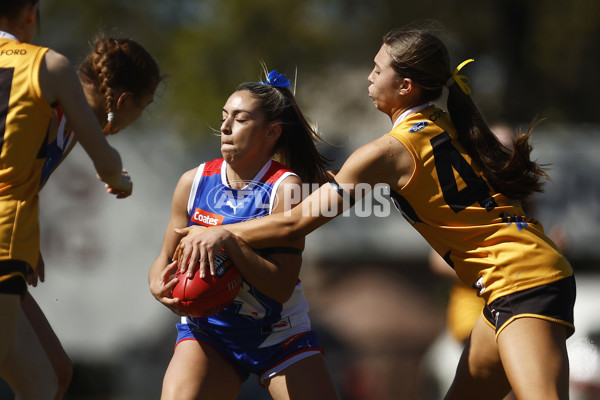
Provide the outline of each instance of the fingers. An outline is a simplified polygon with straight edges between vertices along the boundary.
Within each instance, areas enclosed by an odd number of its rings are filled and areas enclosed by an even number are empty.
[[[186,274],[189,279],[193,278],[194,274],[195,274],[197,269],[200,268],[200,277],[203,277],[202,274],[203,273],[202,266],[205,263],[198,261],[194,262],[190,261],[187,266],[186,272],[181,275]]]
[[[181,251],[180,248],[181,248],[181,244],[180,242],[177,246],[173,255],[172,258],[173,261],[178,260],[179,260]]]
[[[130,196],[131,194],[131,192],[127,193],[122,192],[116,195],[117,200],[118,199],[122,199]]]
[[[172,259],[175,260],[179,260],[181,256],[183,246],[183,242],[181,241],[180,241],[177,246],[173,255]],[[174,232],[180,235],[182,235],[182,240],[188,234],[190,230],[188,226],[183,228],[176,228],[175,227]]]
[[[178,243],[171,259],[173,261],[179,261],[181,250],[180,252],[181,243]]]
[[[179,272],[184,275],[187,271],[187,267],[189,264],[189,262],[183,260],[189,259],[190,258],[186,255],[186,251],[185,247],[184,247],[177,261],[179,265]]]
[[[118,190],[111,187],[107,184],[105,184],[106,190],[107,188],[107,193],[114,195],[118,199],[122,199],[128,197],[132,194],[132,187],[131,187],[127,190]]]
[[[197,268],[200,268],[200,276],[203,277],[203,265],[206,258],[202,254],[202,249],[198,249],[196,246],[192,246],[190,255],[189,259],[187,272],[188,278],[192,278]]]
[[[44,274],[45,266],[43,258],[40,251],[39,255],[35,270],[31,270],[29,274],[27,274],[26,279],[27,284],[34,287],[37,287],[38,282],[44,282],[45,276]]]
[[[45,267],[43,263],[42,262],[42,267],[38,269],[38,275],[40,283],[45,281]]]
[[[28,285],[35,287],[37,286],[38,278],[37,272],[31,272],[33,273],[29,273],[26,277],[26,281]]]
[[[179,315],[184,315],[179,311],[180,305],[180,299],[172,297],[172,291],[179,281],[173,274],[173,272],[177,267],[177,262],[174,261],[164,267],[160,275],[160,282],[158,279],[153,283],[151,285],[151,291],[157,300],[173,312]]]
[[[223,246],[216,245],[223,239],[217,234],[209,235],[211,231],[199,226],[192,226],[184,228],[175,228],[174,231],[182,236],[172,257],[178,261],[180,274],[186,274],[191,278],[195,273],[197,268],[199,268],[199,277],[204,278],[208,271],[211,275],[215,276],[214,251],[215,247],[219,249]],[[209,237],[204,236],[208,233]]]
[[[164,299],[173,300],[172,295],[172,291],[173,289],[177,284],[179,280],[178,279],[174,277],[164,284],[160,294]]]
[[[214,276],[216,275],[215,258],[213,252],[213,248],[210,248],[209,247],[207,256],[209,261],[210,273],[213,277]]]
[[[161,277],[163,281],[163,284],[166,284],[168,280],[174,279],[171,276],[174,270],[177,266],[177,261],[174,261],[166,265],[161,274]]]
[[[173,255],[173,259],[178,259],[181,273],[185,273],[188,265],[192,260],[198,261],[199,259],[196,254],[192,254],[193,249],[199,245],[195,233],[201,232],[205,229],[198,226],[188,226],[190,227],[176,228],[174,229],[175,233],[181,235],[181,239]],[[188,236],[192,231],[195,235]]]
[[[184,314],[180,309],[180,300],[176,298],[164,297],[159,301],[168,308],[174,313],[181,316],[185,316],[185,312]]]
[[[215,260],[213,253],[213,249],[211,247],[207,248],[202,246],[198,263],[198,268],[200,269],[199,276],[200,278],[204,278],[207,273],[207,269],[211,276],[215,276],[216,273]]]
[[[200,278],[204,278],[206,275],[206,268],[209,261],[210,260],[204,247],[201,247],[199,253],[199,262],[198,260],[199,276]]]
[[[193,267],[193,265],[192,260],[199,260],[199,256],[198,251],[194,248],[197,246],[186,246],[185,243],[180,243],[181,253],[180,251],[180,256],[178,260],[180,268],[180,273],[184,274],[189,271],[189,267]],[[192,258],[192,254],[194,251],[196,255],[195,258]]]
[[[119,181],[114,185],[105,182],[105,186],[109,194],[113,194],[118,199],[126,198],[132,194],[132,184],[131,179],[126,170],[122,170]],[[101,176],[97,175],[99,179],[104,181]]]
[[[189,271],[187,276],[192,277],[199,262],[200,261],[205,259],[202,255],[200,250],[196,246],[192,246],[190,255],[189,260],[188,269]]]

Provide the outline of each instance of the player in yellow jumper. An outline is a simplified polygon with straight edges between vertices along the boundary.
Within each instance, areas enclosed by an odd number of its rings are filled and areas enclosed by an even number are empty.
[[[569,371],[565,341],[573,332],[573,308],[575,297],[575,283],[571,266],[544,232],[541,224],[525,215],[520,203],[534,192],[541,190],[544,173],[530,158],[529,134],[522,135],[515,141],[513,154],[502,146],[486,124],[471,98],[467,77],[459,74],[462,64],[451,73],[448,51],[440,40],[428,32],[419,30],[402,31],[396,30],[385,35],[383,44],[375,57],[375,66],[369,77],[369,94],[376,108],[390,117],[394,125],[391,132],[358,149],[350,156],[334,179],[317,190],[289,213],[279,214],[216,229],[184,228],[178,231],[189,236],[183,238],[176,253],[180,265],[185,266],[190,258],[209,260],[225,239],[233,235],[253,247],[280,245],[288,240],[305,235],[333,218],[317,210],[337,210],[338,216],[352,200],[358,183],[386,183],[405,217],[455,270],[461,280],[474,288],[486,303],[484,313],[475,324],[446,399],[500,399],[512,389],[518,399],[567,399]],[[429,103],[441,97],[444,86],[448,88],[447,112]]]
[[[47,133],[55,107],[60,106],[67,117],[80,142],[93,162],[99,178],[105,182],[108,192],[122,198],[131,195],[132,184],[122,165],[119,153],[108,144],[99,123],[87,102],[77,75],[68,60],[63,56],[49,49],[29,44],[36,32],[39,24],[39,0],[11,0],[0,3],[0,236],[0,368],[2,375],[18,373],[18,365],[6,365],[6,356],[18,352],[24,360],[42,350],[31,328],[26,331],[17,328],[21,301],[26,292],[26,276],[36,269],[39,252],[38,198],[42,167],[46,159]],[[54,397],[55,377],[40,374],[37,384],[19,387],[18,397],[41,399]],[[40,370],[48,370],[48,365],[36,365],[34,369],[26,370],[28,374],[37,375]]]
[[[106,37],[96,37],[89,54],[77,70],[86,98],[103,129],[106,135],[116,134],[138,119],[147,106],[152,102],[158,85],[163,78],[155,60],[140,44],[130,39]],[[45,373],[56,375],[56,399],[60,399],[68,388],[72,375],[72,364],[47,319],[29,291],[22,300],[21,308],[26,318],[19,318],[19,322],[25,330],[31,325],[46,353],[36,353],[37,357],[32,356],[25,360],[15,353],[23,370],[31,370],[31,364],[41,365],[40,357],[51,362],[52,370]],[[42,169],[40,189],[45,185],[53,171],[58,167],[77,143],[77,134],[70,129],[70,124],[60,106],[57,106],[50,124],[46,160]],[[12,353],[4,360],[18,379],[18,384],[13,377],[12,385],[18,387],[27,387],[35,383],[35,377],[17,372],[20,368],[15,368],[15,360]],[[37,286],[38,281],[44,281],[45,264],[40,253],[36,270],[27,277],[28,285]],[[112,113],[112,122],[107,119],[108,113]],[[0,377],[4,373],[0,367]],[[27,378],[34,380],[28,383]]]

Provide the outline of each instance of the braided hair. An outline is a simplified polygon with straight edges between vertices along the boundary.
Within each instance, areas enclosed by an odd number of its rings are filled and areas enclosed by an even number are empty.
[[[85,58],[78,71],[81,82],[93,85],[105,96],[105,111],[107,115],[107,123],[104,129],[105,133],[110,132],[112,123],[113,107],[115,103],[115,90],[120,89],[132,93],[134,101],[139,101],[147,95],[154,92],[158,84],[162,79],[157,63],[149,53],[138,43],[130,39],[122,38],[117,39],[106,37],[99,37],[92,46],[92,52]]]

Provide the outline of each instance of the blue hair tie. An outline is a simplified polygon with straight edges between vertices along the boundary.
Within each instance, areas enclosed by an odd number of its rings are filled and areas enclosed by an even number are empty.
[[[273,70],[269,72],[269,73],[266,80],[267,82],[262,82],[262,81],[258,83],[265,85],[266,84],[270,85],[274,87],[279,87],[281,88],[286,87],[290,87],[291,85],[289,81],[284,74],[278,74],[277,70]]]

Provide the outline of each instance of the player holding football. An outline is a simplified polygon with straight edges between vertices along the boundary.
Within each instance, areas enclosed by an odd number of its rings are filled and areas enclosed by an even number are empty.
[[[304,238],[299,238],[285,247],[266,248],[257,253],[231,234],[223,247],[243,277],[242,289],[232,303],[221,312],[213,316],[200,318],[183,316],[178,328],[177,345],[163,380],[162,399],[235,399],[250,373],[258,375],[259,381],[275,399],[329,400],[338,398],[315,333],[311,328],[307,306],[299,276]],[[221,146],[222,158],[207,162],[183,174],[174,192],[170,219],[160,254],[149,272],[149,284],[152,295],[179,315],[179,299],[171,299],[171,291],[178,280],[170,278],[177,263],[170,263],[180,237],[173,229],[188,225],[223,225],[284,211],[287,189],[300,186],[302,182],[321,182],[326,178],[325,161],[314,146],[319,138],[298,107],[285,76],[272,70],[265,82],[242,83],[229,98],[222,109]]]
[[[534,192],[540,191],[545,173],[530,158],[529,134],[522,135],[515,141],[513,154],[499,143],[473,102],[467,77],[458,73],[467,62],[461,64],[451,73],[448,51],[439,39],[427,31],[415,30],[388,32],[374,60],[376,64],[369,76],[369,94],[376,108],[390,117],[393,124],[391,132],[358,149],[350,156],[334,179],[310,195],[288,215],[274,215],[225,227],[253,247],[280,245],[296,237],[302,237],[332,219],[317,213],[303,213],[303,210],[337,210],[342,214],[344,201],[354,196],[357,184],[388,184],[395,200],[405,217],[452,267],[463,282],[473,287],[486,303],[482,314],[474,325],[446,399],[500,399],[512,389],[518,399],[568,399],[569,369],[566,340],[574,331],[573,312],[575,297],[575,282],[570,264],[544,232],[542,225],[524,213],[521,202]],[[194,231],[193,235],[181,240],[177,257],[183,268],[192,253],[206,260],[228,240],[222,229],[184,228],[182,232]],[[447,112],[430,103],[441,97],[444,87],[448,87]]]

